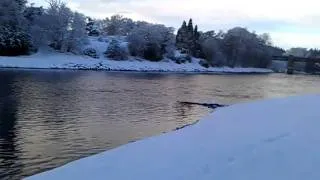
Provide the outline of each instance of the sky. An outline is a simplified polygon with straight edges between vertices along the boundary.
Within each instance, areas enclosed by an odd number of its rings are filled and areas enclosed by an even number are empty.
[[[137,20],[143,20],[151,22],[164,24],[171,27],[179,28],[183,20],[193,19],[194,23],[198,25],[200,30],[204,31],[211,30],[227,30],[233,27],[239,26],[248,28],[249,31],[254,31],[259,34],[266,33],[270,34],[274,45],[284,48],[297,47],[316,48],[320,48],[320,1],[314,0],[294,1],[296,0],[266,0],[262,1],[254,0],[64,0],[68,5],[72,9],[96,18],[103,18],[108,17],[114,14],[119,14]],[[37,5],[46,6],[46,0],[29,0],[29,2],[33,2]]]

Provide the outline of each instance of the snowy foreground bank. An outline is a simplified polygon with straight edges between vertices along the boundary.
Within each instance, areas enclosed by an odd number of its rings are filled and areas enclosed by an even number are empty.
[[[93,156],[76,161],[59,168],[26,179],[32,180],[43,179],[103,179],[126,180],[132,179],[147,180],[151,179],[156,180],[198,179],[203,180],[232,180],[236,179],[255,180],[318,180],[320,176],[320,164],[319,147],[320,137],[319,129],[320,123],[320,95],[284,98],[233,105],[229,107],[219,109],[198,123],[180,130],[136,142]]]
[[[30,68],[53,69],[76,69],[97,70],[120,71],[131,71],[166,72],[203,72],[226,73],[270,73],[274,71],[268,69],[250,68],[231,68],[227,67],[217,68],[208,68],[202,67],[197,59],[193,59],[193,63],[178,64],[170,60],[158,62],[152,62],[144,60],[138,60],[131,58],[131,60],[123,61],[116,61],[103,58],[104,59],[96,59],[84,56],[80,56],[72,55],[62,54],[51,52],[44,53],[38,53],[30,56],[8,57],[0,57],[0,67],[7,68]]]

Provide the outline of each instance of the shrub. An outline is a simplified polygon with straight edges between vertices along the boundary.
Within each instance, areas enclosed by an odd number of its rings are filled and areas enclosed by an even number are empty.
[[[83,54],[90,57],[98,59],[99,57],[98,53],[97,53],[96,49],[92,48],[87,48],[83,50]]]
[[[104,52],[105,56],[105,57],[115,60],[124,60],[128,59],[128,54],[125,48],[120,46],[120,45],[119,41],[118,41],[114,39],[110,42],[110,43],[105,53]]]
[[[183,64],[188,62],[191,63],[192,61],[192,57],[190,55],[184,54],[180,54],[180,55],[172,57],[171,58],[172,60],[179,64]]]
[[[206,68],[209,68],[210,66],[208,62],[204,60],[201,60],[199,63],[200,65]]]
[[[13,30],[9,28],[5,27],[1,27],[0,30],[1,31],[0,38],[0,56],[11,56],[24,55],[29,54],[32,49],[31,37],[26,33],[21,30]]]

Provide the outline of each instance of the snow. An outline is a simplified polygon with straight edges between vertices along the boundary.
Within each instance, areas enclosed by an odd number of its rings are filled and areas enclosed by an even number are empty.
[[[129,59],[125,61],[116,61],[104,58],[103,54],[107,48],[111,39],[116,38],[121,42],[121,46],[127,46],[124,36],[116,37],[111,36],[111,37],[92,37],[89,40],[89,44],[82,49],[89,48],[95,48],[100,58],[96,59],[87,56],[59,53],[49,49],[42,49],[37,53],[29,56],[9,57],[0,57],[0,67],[9,68],[32,68],[55,69],[88,69],[101,70],[124,71],[140,71],[163,72],[202,72],[225,73],[269,73],[274,72],[270,69],[250,68],[236,68],[224,67],[218,68],[212,67],[208,68],[202,67],[199,63],[200,59],[193,58],[192,63],[178,64],[168,59],[165,59],[160,62],[151,62],[146,60],[133,57],[129,57]]]
[[[227,180],[241,179],[250,180],[282,180],[286,179],[295,180],[307,179],[312,180],[318,180],[320,176],[319,168],[320,164],[320,138],[319,134],[320,118],[319,110],[320,102],[320,95],[303,96],[275,99],[239,104],[219,109],[194,125],[186,127],[180,130],[128,144],[112,150],[108,151],[70,163],[56,169],[27,178],[29,180],[50,179],[111,179],[124,180],[135,179],[146,180],[150,179],[157,180],[174,180],[178,179],[191,180],[197,179],[202,180],[222,179]]]
[[[197,60],[195,60],[191,63],[182,64],[178,64],[170,60],[163,61],[159,62],[152,62],[141,59],[136,59],[131,56],[129,60],[123,61],[117,61],[105,59],[96,59],[84,56],[65,54],[50,52],[41,52],[30,56],[8,57],[0,57],[0,67],[7,68],[33,68],[56,69],[90,69],[101,70],[124,71],[145,71],[168,72],[206,72],[229,73],[270,73],[274,71],[268,69],[250,68],[231,68],[227,67],[217,68],[212,67],[210,68],[204,68],[198,64]]]

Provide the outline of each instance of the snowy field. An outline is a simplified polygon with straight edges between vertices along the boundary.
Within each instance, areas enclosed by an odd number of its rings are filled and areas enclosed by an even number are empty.
[[[105,58],[103,54],[109,45],[110,39],[115,37],[108,37],[101,40],[91,37],[88,45],[83,48],[92,48],[96,50],[99,57],[98,59],[92,58],[88,56],[58,53],[48,49],[42,49],[37,53],[30,56],[8,57],[0,57],[0,67],[7,68],[30,68],[53,69],[73,69],[96,70],[121,71],[138,71],[161,72],[202,72],[225,73],[272,73],[273,71],[269,69],[249,68],[231,68],[227,67],[215,68],[212,67],[208,68],[202,67],[199,63],[199,59],[193,58],[191,63],[178,64],[168,59],[163,60],[159,62],[151,62],[146,60],[129,57],[129,59],[124,61],[116,61]],[[128,46],[123,37],[115,38],[120,41],[122,46]]]
[[[127,180],[131,179],[148,180],[175,180],[179,179],[190,180],[210,180],[214,179],[223,180],[233,180],[237,179],[250,180],[316,180],[320,178],[319,134],[320,116],[319,112],[320,102],[320,95],[306,96],[267,100],[234,105],[219,109],[196,124],[180,130],[128,144],[109,151],[73,162],[59,168],[27,178],[31,180],[44,179],[48,180],[59,179],[106,179]]]

